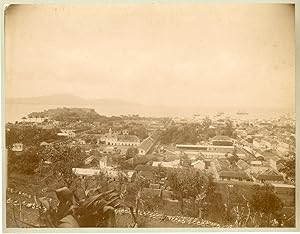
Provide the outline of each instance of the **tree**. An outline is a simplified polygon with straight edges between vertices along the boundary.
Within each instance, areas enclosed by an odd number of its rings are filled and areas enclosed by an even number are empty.
[[[229,161],[231,165],[233,165],[237,162],[239,161],[239,156],[238,158],[237,154],[234,154],[228,157],[228,161]]]
[[[212,124],[212,120],[207,116],[203,119],[202,124],[202,128],[207,131],[211,125]]]
[[[162,199],[159,195],[154,195],[153,197],[153,194],[143,191],[141,195],[141,199],[143,200],[143,205],[145,210],[148,211],[156,211],[164,206],[164,203]]]
[[[184,211],[184,199],[190,199],[191,197],[192,202],[195,204],[197,196],[205,191],[208,187],[208,181],[207,177],[203,174],[201,172],[189,169],[183,169],[185,170],[176,171],[172,171],[168,173],[167,177],[169,186],[171,187],[174,193],[175,197],[179,200],[181,213],[185,212]]]
[[[225,121],[224,135],[231,137],[233,136],[233,134],[234,130],[232,121],[228,119],[228,120]]]
[[[164,179],[166,175],[166,168],[162,167],[161,164],[158,164],[157,169],[154,173],[155,173],[156,181],[160,181],[163,177]]]
[[[73,177],[69,188],[76,196],[76,198],[81,199],[85,199],[92,196],[96,194],[100,191],[105,191],[109,189],[109,178],[107,174],[103,172],[101,172],[96,176],[91,176],[93,177],[85,176],[81,176]],[[120,191],[120,190],[121,189],[117,190]]]
[[[135,207],[135,215],[137,219],[138,217],[138,212],[141,206],[144,206],[144,202],[142,198],[142,193],[144,188],[149,186],[149,181],[148,181],[143,177],[139,175],[137,175],[133,183],[128,184],[127,189],[127,196],[124,198],[126,199],[125,202],[131,206]]]
[[[202,205],[201,208],[203,215],[201,216],[203,216],[216,215],[214,214],[220,215],[223,213],[224,207],[221,194],[216,192],[216,186],[213,180],[213,177],[209,175],[207,178],[208,178],[207,186],[206,187],[204,197],[201,204]]]
[[[267,222],[266,226],[270,227],[270,224],[271,216],[276,217],[277,217],[283,207],[283,203],[280,199],[274,192],[271,186],[269,185],[265,185],[263,186],[257,186],[253,189],[255,189],[255,194],[254,194],[250,203],[253,208],[255,212],[259,213],[262,217],[264,215]]]
[[[138,154],[138,149],[133,147],[131,147],[127,149],[126,154],[126,159],[135,158]]]
[[[94,109],[82,108],[68,108],[65,107],[61,108],[51,109],[41,112],[36,112],[32,113],[32,115],[36,116],[47,116],[54,120],[60,121],[75,122],[80,120],[80,121],[88,123],[93,123],[93,122],[102,118]]]
[[[57,132],[58,134],[58,129],[55,128],[51,129],[43,129],[39,127],[33,126],[22,126],[14,125],[6,129],[6,146],[9,150],[15,142],[16,143],[22,142],[24,145],[29,146],[39,146],[39,144],[43,141],[55,140],[58,139]]]
[[[14,152],[9,150],[8,153],[8,173],[17,172],[25,174],[33,174],[35,173],[35,169],[39,167],[39,165],[41,158],[38,151],[37,147],[27,147],[20,155],[15,153]]]
[[[50,162],[50,169],[47,176],[55,175],[58,180],[62,180],[69,188],[72,183],[75,176],[71,168],[81,167],[80,166],[84,165],[84,160],[86,156],[84,151],[83,151],[78,147],[74,147],[70,146],[66,145],[56,145],[47,147],[41,152],[41,156],[44,161]]]
[[[283,163],[284,165],[284,167],[279,171],[285,173],[287,176],[293,179],[295,179],[295,157],[292,157],[292,158],[288,160]]]
[[[174,172],[170,172],[167,177],[169,185],[174,193],[175,197],[177,198],[180,203],[180,207],[181,213],[183,213],[184,205],[183,199],[184,197],[184,190],[185,184],[184,186],[184,181],[183,177]]]
[[[186,167],[190,167],[192,162],[189,158],[188,155],[183,152],[181,152],[180,158],[180,162],[181,166]]]
[[[230,224],[234,223],[236,227],[240,227],[247,224],[247,219],[244,219],[244,216],[246,208],[248,204],[246,199],[244,195],[243,195],[238,187],[233,185],[227,185],[227,200],[225,204],[224,221]],[[250,215],[250,211],[248,208],[248,215]]]
[[[142,125],[138,125],[131,127],[129,130],[129,134],[131,135],[135,135],[140,139],[144,139],[148,137],[148,132],[146,128]]]
[[[160,136],[160,140],[162,144],[169,144],[173,143],[180,144],[195,144],[200,141],[201,126],[198,124],[191,123],[180,127],[176,126],[173,126],[169,128],[162,132]]]

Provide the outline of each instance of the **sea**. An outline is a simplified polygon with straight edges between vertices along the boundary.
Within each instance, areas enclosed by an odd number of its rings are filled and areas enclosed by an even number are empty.
[[[213,108],[205,107],[201,108],[189,107],[181,108],[183,107],[141,107],[133,109],[119,108],[111,106],[112,107],[102,106],[94,106],[90,105],[86,106],[67,105],[23,104],[18,104],[15,103],[11,104],[7,104],[4,109],[5,122],[8,123],[8,122],[13,123],[17,121],[21,121],[21,118],[33,112],[40,112],[45,110],[58,108],[65,107],[73,107],[90,108],[94,109],[98,114],[108,116],[115,116],[135,114],[139,114],[140,116],[151,117],[168,117],[191,118],[197,118],[201,119],[207,116],[211,118],[216,117],[219,112],[224,112],[221,117],[228,117],[232,119],[249,120],[260,119],[269,120],[273,119],[277,119],[283,116],[288,117],[295,119],[295,112],[291,111],[276,110],[268,109],[251,109],[241,110],[247,112],[247,115],[238,115],[237,112],[241,111],[240,109],[230,108]]]

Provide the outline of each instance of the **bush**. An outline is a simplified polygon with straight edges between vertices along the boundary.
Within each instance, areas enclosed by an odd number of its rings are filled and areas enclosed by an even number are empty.
[[[32,147],[30,147],[23,152],[21,153],[16,153],[12,151],[8,151],[8,173],[17,172],[30,175],[30,174],[34,174],[36,172],[34,170],[39,167],[39,164],[41,160],[36,148]]]

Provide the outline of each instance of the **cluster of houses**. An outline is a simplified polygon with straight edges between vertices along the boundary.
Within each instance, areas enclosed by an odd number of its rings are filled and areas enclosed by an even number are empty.
[[[220,136],[215,136],[207,145],[185,145],[179,144],[174,147],[162,147],[159,151],[160,156],[162,156],[162,161],[153,161],[151,167],[178,168],[182,168],[182,163],[181,158],[183,153],[190,161],[190,167],[202,170],[207,170],[211,172],[217,180],[237,181],[266,182],[284,183],[285,179],[284,174],[278,171],[283,167],[282,159],[278,156],[269,154],[264,152],[259,153],[259,152],[247,146],[239,147],[234,145],[234,140],[228,137]],[[150,136],[143,140],[139,145],[135,145],[138,150],[138,155],[143,156],[147,155],[149,151],[153,146],[155,142],[154,136]],[[238,157],[238,161],[233,164],[229,162],[228,158],[233,157],[234,155]],[[169,156],[174,159],[168,159]]]
[[[161,147],[158,154],[162,157],[158,161],[152,160],[146,162],[148,163],[137,165],[133,170],[125,170],[119,171],[114,165],[108,165],[108,158],[99,159],[98,168],[74,169],[74,173],[87,176],[93,176],[103,172],[107,174],[112,180],[117,180],[121,173],[129,182],[133,182],[138,175],[150,181],[150,187],[145,190],[156,195],[160,193],[168,194],[165,199],[174,199],[173,193],[166,185],[166,178],[157,178],[160,170],[177,172],[186,168],[182,161],[183,155],[190,160],[189,169],[201,172],[205,174],[211,173],[216,181],[224,182],[229,184],[237,182],[243,184],[243,186],[268,183],[274,187],[274,190],[287,204],[292,206],[295,198],[295,185],[286,183],[284,174],[278,171],[278,165],[273,157],[266,160],[258,160],[255,154],[251,154],[242,148],[238,148],[234,145],[230,146],[225,146],[209,144],[205,145],[177,145],[173,147]],[[233,154],[240,155],[238,161],[233,163],[227,159]],[[151,155],[144,155],[145,158]],[[221,140],[218,136],[216,139]]]
[[[277,151],[280,155],[286,155],[290,152],[294,151],[294,146],[282,141],[278,141],[273,139],[268,140],[266,139],[255,138],[254,140],[253,138],[253,146],[257,149],[264,151],[273,150]]]
[[[23,117],[21,118],[21,122],[26,123],[43,123],[45,121],[49,120],[49,117],[44,117],[38,116],[34,117],[26,116],[28,117]]]
[[[130,135],[127,129],[119,132],[113,132],[111,128],[104,134],[95,134],[96,142],[95,146],[99,148],[99,152],[103,153],[101,157],[95,157],[80,132],[70,128],[61,128],[57,135],[69,141],[86,149],[89,155],[85,162],[85,168],[73,168],[73,173],[79,176],[95,176],[105,173],[112,179],[116,179],[123,175],[131,182],[135,180],[136,176],[142,176],[151,182],[150,189],[158,192],[163,188],[167,195],[173,193],[166,188],[164,179],[157,181],[157,174],[162,167],[164,170],[177,171],[188,168],[212,175],[215,181],[219,181],[223,183],[231,183],[238,182],[247,185],[268,183],[272,185],[277,193],[281,196],[289,197],[291,203],[295,188],[294,183],[287,183],[286,176],[280,171],[284,166],[284,162],[288,153],[295,150],[294,144],[289,140],[293,138],[291,134],[283,133],[275,133],[265,128],[265,123],[258,128],[256,123],[242,122],[235,123],[236,128],[235,133],[237,137],[234,139],[227,136],[218,135],[212,138],[207,142],[202,142],[194,145],[188,144],[182,144],[160,145],[158,140],[159,138],[159,131],[165,129],[166,125],[172,124],[170,120],[164,124],[158,121],[139,120],[143,124],[153,131],[146,139],[140,139],[135,135]],[[125,155],[127,150],[132,147],[137,149],[137,156],[140,160],[140,164],[136,165],[134,169],[120,171],[115,165],[111,165],[108,158],[113,154]],[[11,149],[17,153],[23,151],[23,143],[15,143]],[[186,124],[186,120],[178,118],[172,123],[177,125]],[[224,123],[220,121],[209,126],[212,128]],[[24,119],[24,121],[45,121],[41,119],[37,120],[32,120]],[[134,161],[136,159],[132,158],[128,160]],[[45,145],[49,144],[44,142]]]

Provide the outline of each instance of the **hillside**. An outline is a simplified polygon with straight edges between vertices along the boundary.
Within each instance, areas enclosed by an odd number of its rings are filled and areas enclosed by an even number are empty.
[[[93,109],[85,108],[70,108],[62,107],[64,108],[59,108],[46,110],[41,112],[33,112],[28,115],[28,117],[48,117],[51,119],[59,121],[72,121],[70,122],[76,121],[91,122],[105,117],[100,115]]]

